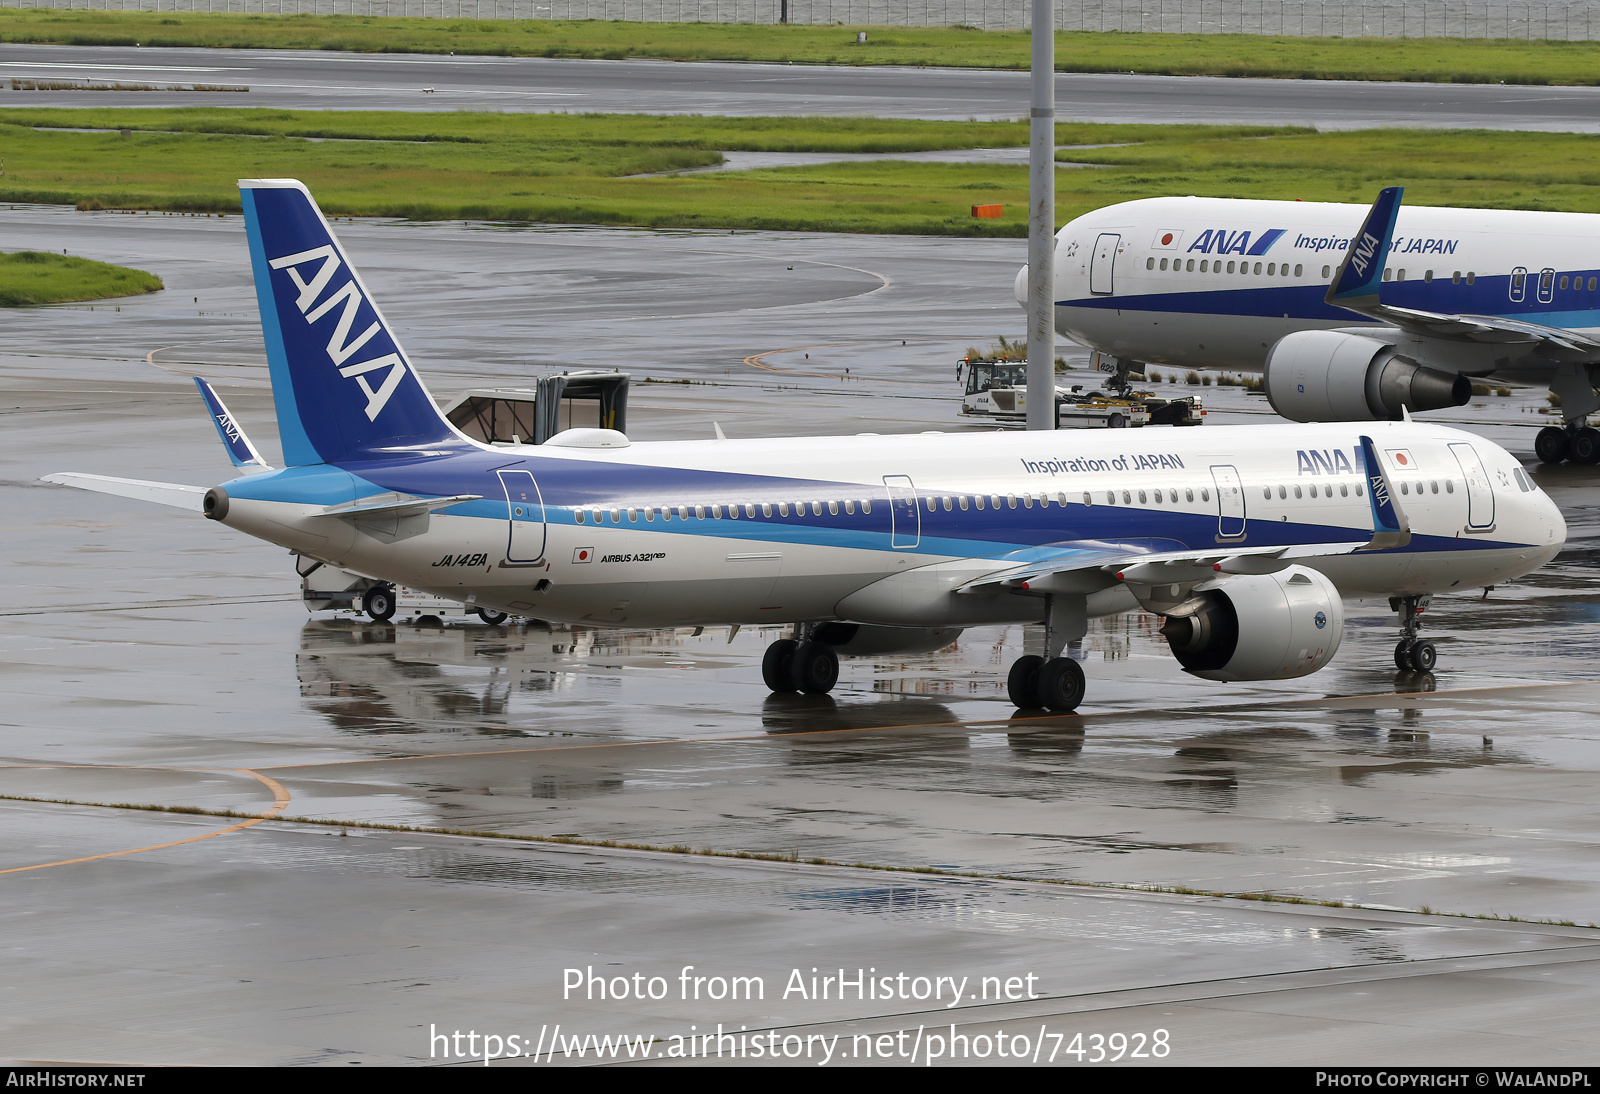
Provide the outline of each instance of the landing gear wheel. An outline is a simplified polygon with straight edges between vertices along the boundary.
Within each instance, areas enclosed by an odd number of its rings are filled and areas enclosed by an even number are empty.
[[[480,608],[476,608],[475,611],[479,618],[486,624],[493,626],[498,626],[504,623],[508,617],[507,613],[495,611],[490,609]]]
[[[1566,431],[1557,426],[1547,426],[1540,430],[1535,440],[1535,453],[1542,462],[1549,464],[1559,464],[1566,459],[1571,449],[1572,439]]]
[[[1409,667],[1415,671],[1423,673],[1431,672],[1437,663],[1437,652],[1435,646],[1429,641],[1417,641],[1411,647],[1409,654]]]
[[[1086,680],[1081,666],[1071,658],[1059,657],[1045,663],[1039,671],[1037,685],[1041,705],[1054,712],[1065,713],[1074,711],[1083,700],[1086,689]]]
[[[798,690],[807,694],[826,694],[832,690],[838,679],[839,663],[837,654],[833,648],[825,643],[814,641],[805,641],[798,644],[790,659],[791,690]]]
[[[1394,651],[1394,662],[1398,670],[1403,672],[1411,671],[1413,667],[1411,657],[1412,648],[1416,640],[1408,638],[1403,638],[1397,644]]]
[[[795,652],[800,644],[792,639],[781,639],[770,644],[763,657],[762,670],[763,681],[772,692],[792,692],[797,689],[792,680],[791,667]]]
[[[362,598],[362,608],[374,622],[386,622],[392,618],[396,609],[396,602],[392,586],[383,584],[374,586],[365,591]]]
[[[1600,463],[1600,431],[1590,427],[1583,427],[1571,438],[1570,459],[1576,463],[1591,465]]]
[[[1043,657],[1027,655],[1014,662],[1008,674],[1007,687],[1008,696],[1013,705],[1021,709],[1035,709],[1040,706],[1037,689],[1039,673],[1044,663]]]

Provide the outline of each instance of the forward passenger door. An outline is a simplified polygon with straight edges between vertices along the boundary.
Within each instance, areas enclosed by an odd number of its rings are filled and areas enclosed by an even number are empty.
[[[1246,531],[1246,516],[1245,497],[1240,477],[1234,465],[1212,465],[1211,470],[1216,491],[1219,514],[1218,539],[1235,539],[1243,537]]]
[[[1090,279],[1090,290],[1093,295],[1111,295],[1114,291],[1114,264],[1120,245],[1120,234],[1112,233],[1103,233],[1098,236],[1091,258]]]

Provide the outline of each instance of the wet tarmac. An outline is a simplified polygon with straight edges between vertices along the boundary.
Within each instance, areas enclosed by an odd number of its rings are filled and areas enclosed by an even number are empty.
[[[1434,675],[1395,674],[1393,618],[1382,603],[1350,604],[1345,643],[1331,668],[1301,681],[1220,686],[1185,677],[1144,615],[1097,622],[1082,646],[1090,698],[1077,718],[1020,717],[1004,699],[1004,671],[1029,637],[1021,627],[975,629],[938,654],[848,661],[829,699],[774,698],[760,685],[759,657],[775,631],[652,632],[306,617],[287,555],[177,511],[37,484],[39,474],[69,469],[208,484],[229,476],[186,375],[207,374],[270,459],[276,446],[240,221],[16,208],[0,213],[0,249],[52,246],[157,271],[169,288],[146,298],[8,312],[0,358],[6,583],[1,605],[0,860],[8,967],[0,1040],[9,1059],[115,1062],[441,1062],[430,1028],[538,1038],[541,1029],[673,1037],[725,1025],[807,1038],[957,1028],[956,1034],[1168,1033],[1171,1052],[1141,1062],[1546,1063],[1592,1059],[1600,888],[1596,816],[1599,497],[1590,468],[1537,471],[1573,526],[1568,552],[1518,585],[1435,600],[1426,631],[1441,651]],[[338,227],[437,395],[566,367],[619,366],[656,381],[633,388],[630,432],[641,438],[826,432],[959,430],[953,360],[965,346],[1022,329],[1010,289],[1022,242],[358,223]],[[814,967],[971,978],[973,999],[807,999],[781,988]],[[1518,392],[1451,415],[1530,459],[1542,393]],[[566,969],[661,978],[672,990],[659,1001],[562,999]],[[764,980],[762,1000],[682,999],[681,966]],[[1259,398],[1208,386],[1211,421],[1269,420]],[[1032,975],[1035,997],[982,998],[981,979]]]
[[[1027,72],[905,67],[847,67],[812,65],[365,54],[313,51],[26,45],[0,44],[0,103],[13,107],[261,107],[299,109],[644,113],[749,116],[869,116],[938,119],[1011,120],[1028,117]],[[1111,73],[1060,73],[1056,81],[1056,109],[1063,120],[1159,124],[1311,125],[1326,130],[1387,126],[1595,133],[1600,88],[1443,83],[1439,84],[1157,76]],[[33,81],[80,82],[83,90],[14,90]],[[115,83],[145,86],[152,90],[109,91]],[[188,91],[195,85],[249,90]]]

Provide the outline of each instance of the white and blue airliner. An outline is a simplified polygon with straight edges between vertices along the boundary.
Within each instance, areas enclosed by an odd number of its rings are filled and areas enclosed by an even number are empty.
[[[1185,197],[1147,199],[1112,205],[1076,218],[1058,232],[1054,267],[1057,332],[1130,368],[1144,362],[1186,368],[1261,371],[1272,406],[1284,417],[1303,422],[1393,420],[1414,412],[1465,404],[1470,397],[1472,377],[1546,385],[1559,397],[1563,424],[1540,431],[1535,450],[1545,462],[1600,463],[1600,432],[1586,424],[1600,406],[1594,383],[1600,376],[1600,215],[1401,206],[1401,189],[1389,187],[1370,210],[1350,204]],[[1347,257],[1360,259],[1364,275],[1355,289],[1331,284]],[[1016,299],[1026,307],[1027,267],[1015,282]]]
[[[641,442],[607,429],[571,429],[540,445],[490,445],[465,437],[445,419],[307,189],[295,180],[245,180],[240,185],[285,467],[269,468],[207,385],[199,385],[239,475],[211,489],[76,473],[50,475],[48,481],[192,508],[218,523],[364,577],[369,614],[390,614],[396,583],[499,612],[596,627],[794,625],[764,656],[763,679],[775,691],[829,692],[842,654],[938,648],[969,625],[1045,623],[1044,648],[1011,666],[1008,695],[1020,707],[1072,711],[1084,697],[1084,672],[1064,648],[1084,637],[1091,618],[1143,609],[1161,615],[1171,652],[1190,674],[1219,681],[1301,677],[1326,665],[1341,645],[1344,597],[1399,597],[1403,633],[1395,660],[1405,670],[1432,669],[1435,647],[1417,637],[1416,612],[1432,594],[1501,582],[1540,567],[1563,547],[1566,527],[1557,508],[1504,449],[1463,431],[1409,421],[1305,426],[1271,425],[1180,430],[1003,433]]]

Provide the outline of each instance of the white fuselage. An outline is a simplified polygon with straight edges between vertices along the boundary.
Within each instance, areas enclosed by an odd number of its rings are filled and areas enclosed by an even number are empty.
[[[1308,329],[1392,330],[1323,301],[1325,292],[1368,208],[1353,204],[1171,197],[1119,203],[1078,217],[1058,231],[1054,272],[1057,332],[1087,347],[1121,358],[1180,367],[1261,370],[1268,349],[1285,334]],[[1600,214],[1401,207],[1381,289],[1384,304],[1444,314],[1498,316],[1583,332],[1600,332]],[[1474,374],[1541,374],[1550,364],[1504,346],[1430,341],[1425,356],[1429,365]],[[1026,266],[1014,285],[1019,304],[1026,301]],[[1391,330],[1389,341],[1407,340]]]
[[[1044,608],[1038,595],[969,595],[952,591],[972,577],[1063,544],[1099,543],[1131,552],[1367,541],[1374,527],[1358,457],[1362,433],[1390,456],[1398,502],[1412,524],[1409,547],[1309,559],[1347,596],[1432,593],[1499,582],[1548,562],[1565,542],[1565,524],[1549,497],[1530,485],[1513,456],[1488,441],[1453,429],[1409,422],[1138,431],[892,436],[644,443],[608,450],[546,446],[491,450],[493,473],[466,466],[456,478],[433,467],[433,491],[484,498],[427,515],[383,518],[368,526],[295,499],[294,469],[235,480],[226,524],[344,568],[479,605],[559,621],[633,627],[830,620],[928,627],[1036,620]],[[517,520],[500,485],[508,467],[523,469],[537,482],[540,505]],[[1112,586],[1089,600],[1091,615],[1134,608],[1124,588]],[[406,490],[405,482],[326,468],[315,475],[354,474],[356,496],[381,488]],[[1474,480],[1463,463],[1475,453],[1482,465]]]

